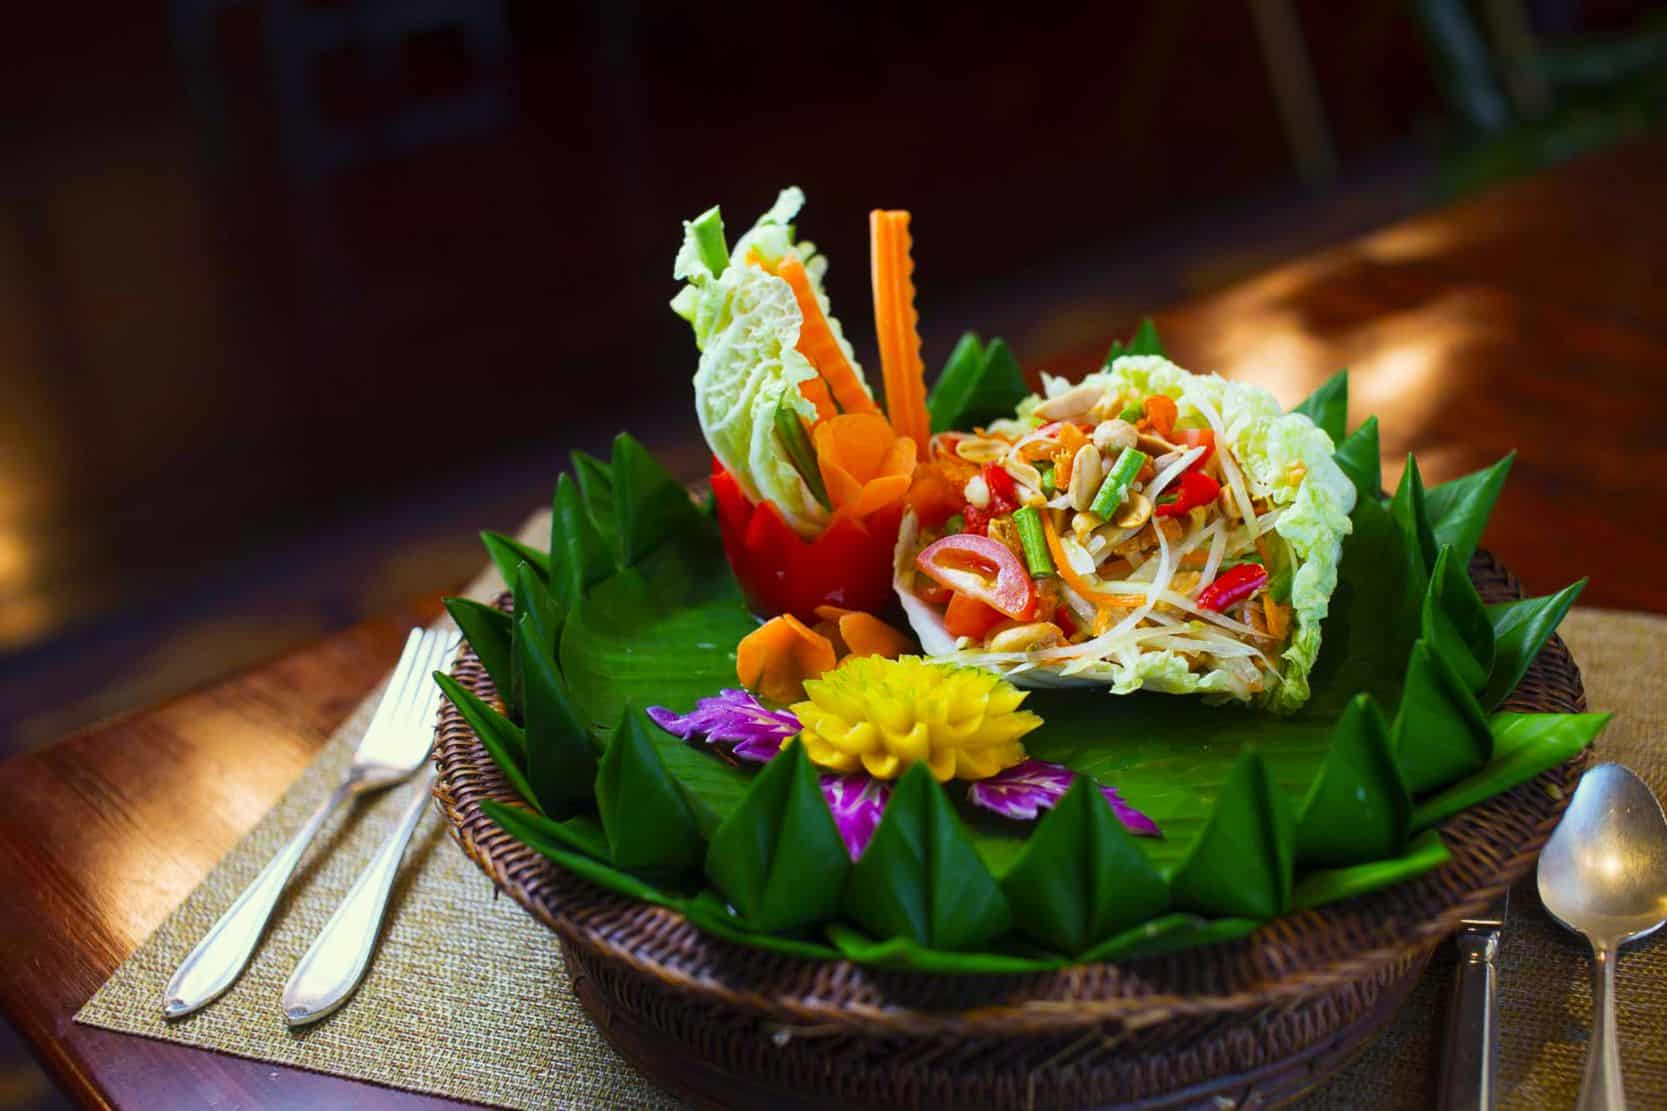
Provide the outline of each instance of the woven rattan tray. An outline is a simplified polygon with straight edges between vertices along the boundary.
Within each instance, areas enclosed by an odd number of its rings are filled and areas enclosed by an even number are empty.
[[[870,969],[842,961],[815,961],[735,946],[697,931],[681,914],[609,893],[571,875],[503,832],[480,809],[482,799],[513,800],[516,796],[473,733],[447,702],[438,725],[436,794],[464,851],[510,896],[557,933],[580,1001],[608,1040],[652,1080],[696,1106],[714,1108],[1024,1108],[1277,1106],[1321,1083],[1363,1048],[1405,998],[1440,940],[1525,873],[1555,824],[1586,762],[1585,754],[1455,816],[1440,827],[1453,859],[1435,872],[1371,895],[1281,917],[1238,941],[1149,959],[1022,975],[949,976]],[[1559,713],[1586,709],[1580,673],[1560,639],[1552,638],[1506,707]],[[1478,552],[1470,570],[1486,602],[1520,597],[1519,585],[1490,555]],[[452,672],[468,689],[490,697],[492,684],[467,648]]]

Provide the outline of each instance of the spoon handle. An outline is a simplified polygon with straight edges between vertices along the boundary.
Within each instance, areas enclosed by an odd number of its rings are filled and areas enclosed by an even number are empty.
[[[1625,1109],[1614,1004],[1614,968],[1617,956],[1616,949],[1606,944],[1593,942],[1593,1029],[1581,1089],[1576,1106],[1577,1111],[1621,1111]]]

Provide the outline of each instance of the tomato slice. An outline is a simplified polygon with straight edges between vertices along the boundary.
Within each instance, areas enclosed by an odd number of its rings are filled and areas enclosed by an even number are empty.
[[[945,627],[950,634],[957,637],[965,636],[981,641],[990,630],[1007,619],[1005,615],[982,602],[967,595],[959,593],[951,593],[945,615]]]
[[[1215,448],[1215,432],[1211,427],[1200,429],[1175,429],[1175,442],[1188,448],[1204,445],[1207,449],[1186,469],[1190,472],[1199,472],[1213,455]]]
[[[1015,619],[1028,620],[1035,612],[1037,600],[1036,588],[1025,567],[1014,553],[1003,544],[988,537],[963,533],[941,538],[919,553],[915,561],[917,569],[934,580]]]

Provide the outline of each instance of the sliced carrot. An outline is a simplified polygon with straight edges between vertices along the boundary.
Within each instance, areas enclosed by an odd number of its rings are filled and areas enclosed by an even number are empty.
[[[966,478],[958,476],[954,470],[939,462],[924,464],[917,468],[913,482],[907,495],[908,504],[916,513],[922,525],[929,528],[935,528],[960,511],[965,504],[964,489]]]
[[[742,638],[737,647],[737,675],[742,685],[775,702],[788,703],[804,698],[803,681],[817,677],[835,666],[835,651],[831,641],[790,615],[782,615],[772,619]]]
[[[822,620],[816,628],[831,626],[837,630],[836,648],[840,648],[840,656],[884,655],[889,659],[913,650],[915,646],[909,638],[894,627],[866,612],[830,605],[821,605],[814,610],[815,615]]]
[[[1270,635],[1277,640],[1284,640],[1289,627],[1290,611],[1283,605],[1273,600],[1270,594],[1264,593],[1262,597],[1263,612]]]
[[[1076,424],[1067,422],[1061,428],[1058,435],[1059,445],[1054,454],[1056,488],[1062,489],[1069,484],[1075,457],[1081,447],[1088,443],[1089,439]]]
[[[888,415],[897,434],[914,440],[918,457],[925,458],[929,439],[929,422],[925,401],[924,369],[918,327],[907,211],[871,211],[871,261],[874,307]]]
[[[812,433],[820,473],[835,510],[862,519],[906,496],[917,463],[913,442],[897,435],[878,411],[866,413],[847,413],[819,422]]]
[[[857,612],[842,617],[837,624],[851,656],[863,656],[876,655],[888,658],[895,658],[912,650],[914,646],[910,639],[892,626],[865,612]]]
[[[1174,400],[1165,395],[1159,394],[1145,398],[1144,407],[1146,417],[1154,431],[1167,440],[1171,438],[1174,426],[1178,418],[1178,408]]]
[[[797,348],[817,370],[840,408],[846,412],[877,412],[878,408],[864,387],[836,339],[812,287],[804,267],[798,256],[790,254],[784,258],[775,271],[792,289],[803,318]]]
[[[800,393],[816,407],[818,421],[825,420],[837,415],[839,411],[830,392],[827,382],[822,377],[814,377],[799,383]]]
[[[1145,603],[1147,597],[1137,594],[1115,594],[1098,590],[1072,568],[1063,549],[1058,533],[1051,520],[1051,514],[1043,513],[1041,517],[1046,540],[1058,575],[1084,599],[1101,607],[1133,608]]]

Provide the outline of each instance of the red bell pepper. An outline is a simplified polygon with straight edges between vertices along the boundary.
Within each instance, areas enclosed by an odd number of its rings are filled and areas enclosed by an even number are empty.
[[[1214,478],[1199,472],[1189,470],[1180,476],[1175,501],[1161,501],[1154,508],[1154,515],[1161,517],[1180,516],[1199,506],[1205,505],[1219,497],[1221,486]]]
[[[1197,602],[1200,609],[1219,612],[1252,594],[1268,582],[1269,576],[1267,569],[1257,564],[1248,563],[1230,567],[1200,592]]]
[[[762,618],[789,612],[808,625],[817,622],[816,607],[828,605],[882,615],[896,603],[892,587],[894,550],[904,507],[901,501],[859,520],[840,515],[814,540],[805,540],[788,525],[772,502],[751,503],[733,476],[714,457],[711,481],[725,553],[750,608]]]

